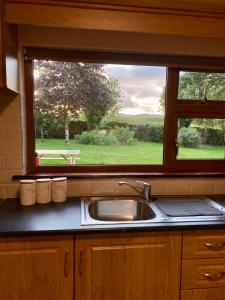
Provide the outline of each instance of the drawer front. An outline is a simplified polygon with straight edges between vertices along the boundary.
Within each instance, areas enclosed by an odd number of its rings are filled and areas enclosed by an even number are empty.
[[[183,239],[183,259],[200,258],[208,258],[225,257],[225,231],[223,230],[212,230],[208,231],[192,231],[184,232]]]
[[[181,300],[225,300],[225,288],[212,288],[208,289],[204,289],[186,290],[182,290],[181,293]]]
[[[181,283],[182,289],[206,288],[215,287],[221,287],[225,286],[225,258],[221,258],[217,259],[205,259],[183,260],[182,263],[182,281]]]

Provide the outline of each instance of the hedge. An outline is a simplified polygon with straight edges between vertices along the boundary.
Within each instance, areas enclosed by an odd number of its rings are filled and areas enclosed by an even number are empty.
[[[201,136],[202,144],[213,145],[224,145],[224,134],[222,130],[223,129],[215,128],[209,128],[211,127],[206,128],[195,126],[191,127],[194,128],[196,128]]]
[[[65,130],[63,124],[61,124],[57,123],[57,127],[52,123],[53,124],[46,129],[44,133],[44,138],[49,138],[64,139],[65,137]],[[88,129],[87,122],[78,120],[79,121],[71,121],[69,125],[70,135],[71,138],[75,136],[80,134]],[[38,126],[36,126],[36,136],[37,138],[41,138],[41,130],[40,125]]]

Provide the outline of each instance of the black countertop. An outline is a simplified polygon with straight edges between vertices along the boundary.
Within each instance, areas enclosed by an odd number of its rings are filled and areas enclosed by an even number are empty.
[[[79,198],[71,198],[64,203],[56,204],[54,203],[30,206],[21,206],[18,199],[8,199],[0,204],[0,236],[36,235],[41,234],[67,234],[80,233],[84,234],[86,233],[126,231],[138,231],[173,230],[211,229],[225,228],[225,221],[209,221],[191,222],[157,223],[134,224],[98,225],[82,226],[80,220],[80,202]],[[214,200],[219,200],[220,204],[225,205],[225,196],[213,196]]]

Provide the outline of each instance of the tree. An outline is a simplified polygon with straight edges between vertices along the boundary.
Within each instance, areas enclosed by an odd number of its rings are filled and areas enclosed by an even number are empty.
[[[119,88],[112,89],[109,83],[111,78],[104,73],[104,65],[100,64],[72,62],[65,62],[40,60],[35,62],[35,77],[34,84],[35,90],[34,94],[35,98],[35,113],[43,115],[47,113],[53,113],[55,117],[59,122],[64,124],[65,132],[65,143],[69,144],[69,125],[72,120],[79,117],[80,113],[84,112],[91,129],[92,126],[96,127],[107,112],[110,109],[115,105],[119,97],[119,93],[115,95],[115,90]]]
[[[120,97],[120,92],[118,86],[118,82],[114,79],[110,77],[106,77],[101,73],[97,76],[93,77],[91,73],[90,73],[81,80],[78,89],[78,94],[82,103],[82,108],[85,114],[88,125],[88,130],[92,130],[98,128],[103,117],[112,109],[116,109],[119,97]]]
[[[215,100],[221,100],[225,99],[225,73],[215,73],[193,72],[183,72],[180,77],[179,88],[179,99],[184,99]]]
[[[64,127],[63,126],[59,121],[58,123],[53,113],[50,113],[46,112],[44,113],[37,113],[35,117],[35,135],[36,137],[40,137],[43,142],[44,140],[44,138],[49,137],[51,138],[51,132],[54,132],[55,130],[59,130]]]
[[[166,88],[164,87],[162,92],[160,96],[159,102],[160,106],[160,110],[164,115],[165,111],[165,98],[166,90],[165,92]]]

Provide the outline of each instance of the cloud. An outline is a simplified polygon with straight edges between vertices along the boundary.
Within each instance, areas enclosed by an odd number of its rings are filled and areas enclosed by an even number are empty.
[[[166,84],[166,67],[137,66],[125,65],[116,65],[110,64],[105,66],[105,71],[109,74],[115,77],[119,80],[122,96],[121,107],[123,111],[131,111],[130,108],[134,112],[136,108],[137,113],[154,113],[159,110],[159,99],[162,92]]]

